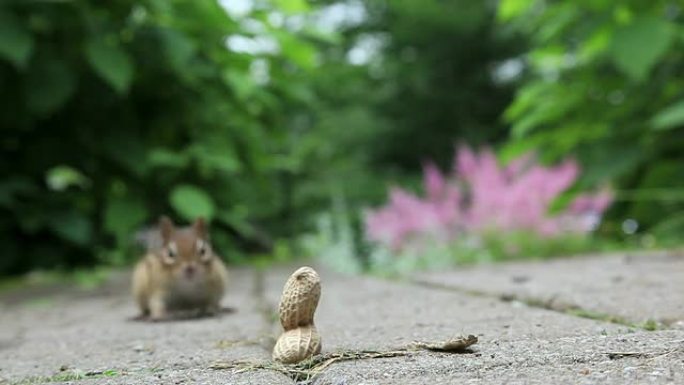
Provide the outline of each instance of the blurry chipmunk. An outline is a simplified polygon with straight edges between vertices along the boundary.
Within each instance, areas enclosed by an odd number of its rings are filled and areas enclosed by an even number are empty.
[[[209,243],[207,226],[202,218],[196,220],[192,226],[176,228],[171,220],[165,216],[160,218],[158,230],[161,236],[160,243],[150,248],[144,258],[136,265],[133,275],[132,287],[134,296],[142,312],[141,316],[157,320],[167,318],[169,314],[179,311],[196,311],[202,314],[214,314],[220,310],[220,301],[223,295],[227,278],[227,269],[219,257],[215,255]]]

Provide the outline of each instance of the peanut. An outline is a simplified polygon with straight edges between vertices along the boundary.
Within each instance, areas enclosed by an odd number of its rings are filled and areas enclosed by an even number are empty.
[[[321,337],[313,324],[306,326],[300,327],[284,332],[278,339],[273,351],[273,359],[280,362],[288,364],[298,362],[319,353],[321,349]]]
[[[321,338],[314,324],[314,315],[321,293],[320,278],[316,271],[309,267],[302,267],[293,273],[285,284],[279,306],[279,315],[284,332],[278,339],[273,351],[273,360],[285,363],[295,363],[319,353],[321,349]]]

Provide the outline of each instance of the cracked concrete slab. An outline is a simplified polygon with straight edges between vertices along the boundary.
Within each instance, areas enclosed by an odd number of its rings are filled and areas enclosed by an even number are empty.
[[[473,291],[500,297],[516,298],[535,302],[555,309],[578,308],[593,312],[618,317],[630,322],[637,323],[654,320],[667,325],[684,328],[684,255],[669,252],[643,255],[618,254],[609,256],[577,257],[540,262],[516,262],[485,266],[466,267],[449,271],[421,273],[414,280],[425,284],[447,287],[464,291]]]
[[[6,383],[139,384],[423,384],[427,383],[518,384],[675,384],[684,382],[684,330],[674,329],[651,332],[613,323],[583,318],[514,301],[501,301],[498,290],[486,295],[473,295],[469,290],[435,281],[420,284],[341,275],[318,267],[322,280],[322,297],[314,319],[323,338],[323,353],[360,350],[383,351],[406,348],[412,341],[439,341],[460,334],[476,334],[480,341],[465,353],[412,352],[409,356],[334,362],[320,373],[307,379],[303,376],[296,382],[290,377],[277,371],[262,369],[243,371],[210,369],[211,363],[245,361],[269,362],[273,339],[280,331],[275,312],[284,282],[299,265],[269,269],[261,279],[250,270],[233,270],[233,279],[224,305],[236,308],[235,312],[215,318],[159,323],[127,322],[136,311],[124,280],[111,283],[106,289],[77,293],[71,290],[41,296],[39,301],[24,299],[0,305],[0,376]],[[644,267],[646,280],[636,280],[637,275],[626,277],[647,296],[666,295],[661,284],[645,284],[654,280],[655,269]],[[560,260],[549,263],[527,264],[527,271],[537,272],[541,277],[558,271]],[[471,268],[468,276],[491,277],[496,286],[496,267]],[[102,373],[74,381],[54,374],[72,373]],[[593,267],[581,271],[603,278],[604,269]],[[655,301],[664,306],[671,298]],[[442,273],[446,278],[461,272]],[[646,311],[670,311],[646,307]],[[609,257],[607,266],[618,263]]]

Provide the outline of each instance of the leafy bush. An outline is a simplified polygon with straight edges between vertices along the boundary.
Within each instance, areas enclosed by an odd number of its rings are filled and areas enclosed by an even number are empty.
[[[362,232],[363,220],[357,213],[362,207],[379,204],[384,200],[387,181],[408,185],[419,184],[421,159],[428,156],[440,165],[449,164],[452,154],[452,142],[457,139],[477,144],[496,143],[506,138],[508,129],[499,116],[512,99],[515,82],[498,82],[494,71],[505,59],[520,52],[524,41],[496,26],[496,5],[488,2],[421,0],[380,1],[363,0],[359,1],[325,1],[342,13],[364,16],[342,22],[337,43],[321,51],[321,67],[311,74],[319,99],[316,108],[315,133],[307,138],[321,138],[301,143],[302,148],[314,148],[318,156],[315,163],[305,162],[298,177],[302,194],[297,197],[308,207],[317,200],[319,209],[335,202],[330,212],[322,213],[313,224],[319,228],[318,235],[306,236],[308,245],[318,244],[321,248],[327,241],[349,239],[354,250],[365,249],[356,228]],[[347,253],[347,247],[336,247],[324,253]],[[349,232],[344,231],[347,221],[351,227]]]
[[[291,232],[297,225],[286,186],[300,155],[294,150],[297,132],[306,132],[308,121],[300,117],[314,98],[305,75],[314,68],[319,39],[307,30],[294,31],[271,23],[267,9],[257,7],[247,15],[230,17],[216,0],[179,1],[119,0],[115,1],[13,1],[0,4],[0,125],[2,129],[0,174],[0,242],[4,245],[0,274],[17,273],[36,267],[52,268],[106,262],[123,262],[135,257],[126,250],[133,232],[162,213],[171,213],[185,221],[201,214],[213,220],[216,246],[232,260],[239,260],[242,250],[270,248],[271,239]],[[230,42],[234,40],[268,39],[279,49],[262,52],[244,51]],[[308,12],[306,2],[294,8],[284,0],[281,8],[267,8],[286,16]]]
[[[620,222],[630,217],[639,223],[639,228],[678,240],[684,228],[684,170],[681,166],[684,156],[681,146],[684,135],[684,79],[679,75],[684,69],[684,12],[680,2],[666,0],[646,1],[588,1],[556,2],[541,0],[502,0],[499,7],[499,19],[503,22],[502,27],[516,30],[529,38],[530,50],[516,60],[525,64],[524,83],[503,116],[512,125],[510,141],[504,150],[505,157],[510,158],[531,149],[538,149],[545,160],[557,160],[573,152],[586,167],[580,185],[588,186],[611,179],[618,188],[616,197],[619,201],[610,216]]]
[[[423,0],[396,0],[390,1],[362,0],[366,16],[362,22],[349,26],[342,31],[348,48],[345,58],[354,59],[357,52],[367,52],[368,59],[355,64],[365,70],[365,77],[357,77],[358,81],[326,88],[337,92],[338,88],[354,87],[356,94],[342,101],[337,97],[334,111],[339,111],[340,106],[361,107],[366,114],[370,113],[370,122],[373,127],[365,133],[366,141],[359,144],[374,172],[394,180],[407,176],[413,177],[419,174],[422,157],[429,157],[441,165],[446,165],[452,154],[451,142],[458,140],[479,145],[499,143],[507,138],[508,125],[500,119],[501,113],[511,101],[515,90],[515,82],[500,82],[495,76],[496,68],[512,56],[518,55],[524,49],[524,40],[497,26],[495,4],[490,2]],[[347,120],[346,130],[351,124],[364,125],[368,120]],[[340,121],[348,117],[338,113],[334,120]],[[346,62],[343,70],[350,71]],[[358,118],[357,113],[348,118]]]

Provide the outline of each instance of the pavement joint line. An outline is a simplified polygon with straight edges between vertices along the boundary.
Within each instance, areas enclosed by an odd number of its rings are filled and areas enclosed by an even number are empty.
[[[464,288],[452,285],[432,282],[420,279],[411,279],[404,281],[413,285],[425,288],[456,292],[475,297],[496,299],[502,302],[519,302],[524,304],[528,307],[547,310],[576,317],[594,320],[624,326],[631,328],[649,331],[663,330],[667,329],[667,325],[661,322],[649,319],[641,323],[632,322],[620,316],[585,309],[580,306],[572,304],[566,304],[555,302],[553,297],[547,300],[541,300],[537,298],[520,296],[512,293],[504,294],[494,294],[484,291]]]

